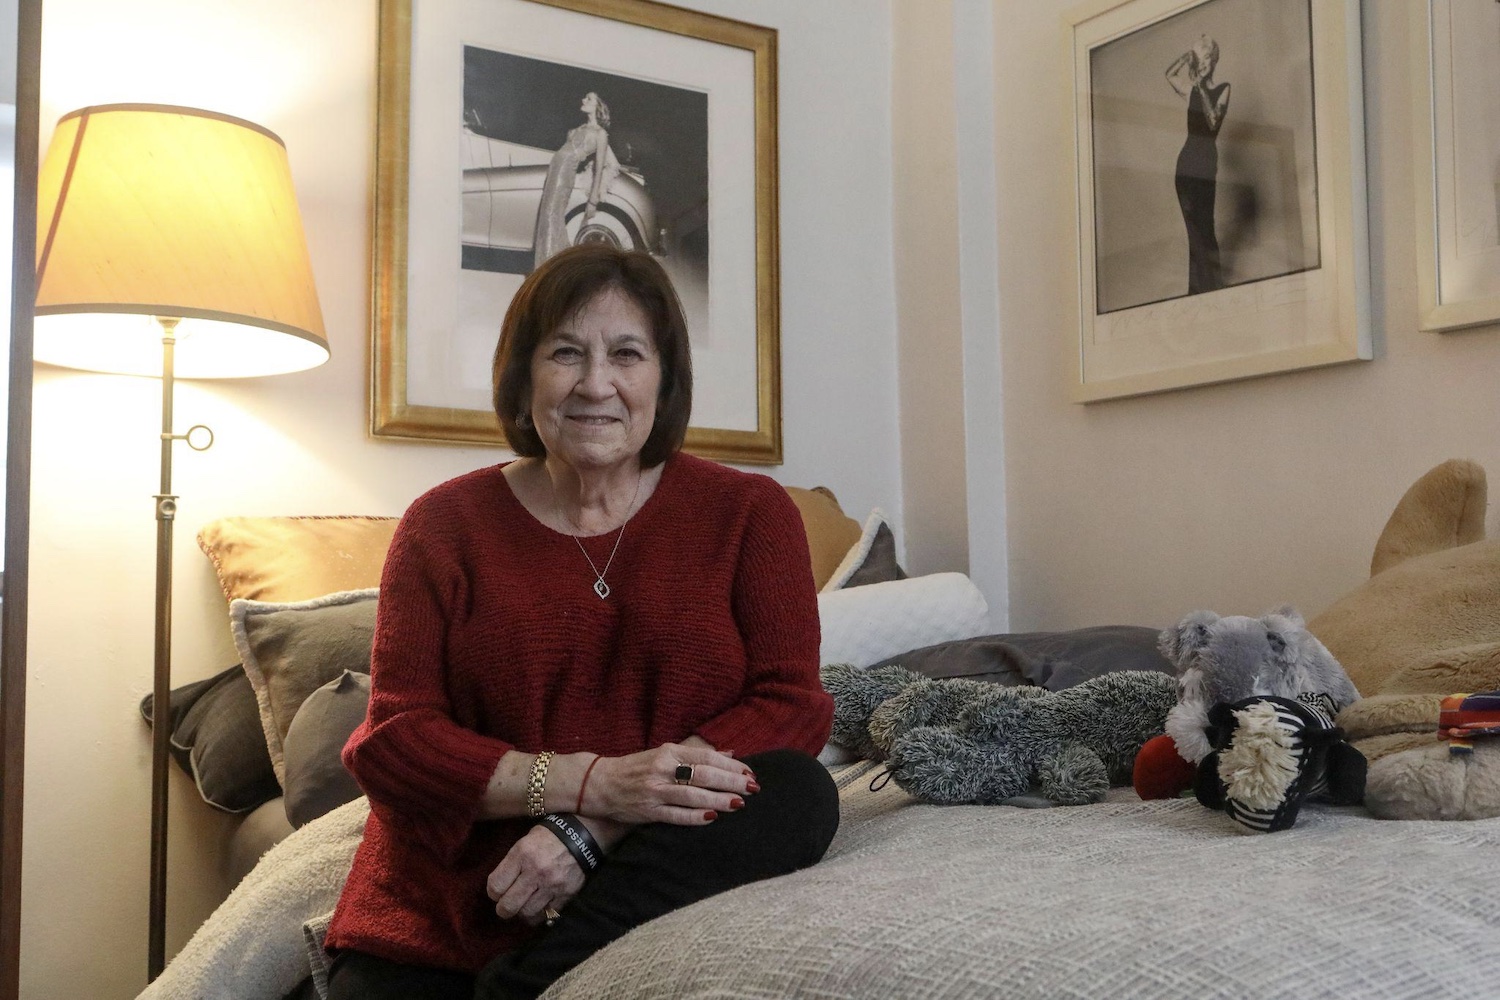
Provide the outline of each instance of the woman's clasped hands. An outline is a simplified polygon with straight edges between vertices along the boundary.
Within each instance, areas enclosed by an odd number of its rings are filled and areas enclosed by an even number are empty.
[[[744,807],[745,797],[760,791],[754,773],[729,753],[720,752],[696,740],[690,743],[669,744],[621,757],[601,757],[589,771],[577,818],[608,851],[634,825],[659,822],[687,826],[711,824],[721,812],[734,812]],[[486,890],[500,919],[518,918],[533,926],[556,919],[563,907],[583,888],[586,875],[568,850],[552,832],[538,825],[517,841],[487,879]]]

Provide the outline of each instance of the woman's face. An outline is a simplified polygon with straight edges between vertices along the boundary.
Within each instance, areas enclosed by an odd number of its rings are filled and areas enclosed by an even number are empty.
[[[603,471],[636,461],[653,427],[662,377],[661,364],[647,314],[630,296],[617,289],[605,289],[539,343],[532,357],[530,415],[548,454],[578,470]]]
[[[1211,45],[1201,40],[1194,48],[1199,74],[1204,77],[1208,77],[1212,75],[1216,66],[1218,56]]]
[[[581,103],[580,109],[583,113],[588,114],[596,112],[598,105],[598,98],[593,92],[586,94]]]

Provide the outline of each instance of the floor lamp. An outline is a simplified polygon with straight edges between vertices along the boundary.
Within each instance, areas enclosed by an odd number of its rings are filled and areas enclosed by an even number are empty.
[[[41,168],[38,187],[37,288],[34,358],[75,369],[161,377],[160,491],[155,497],[157,531],[151,853],[148,977],[155,980],[165,963],[168,734],[171,649],[172,528],[177,499],[171,487],[172,445],[182,439],[199,451],[212,444],[212,434],[201,424],[180,435],[173,430],[173,378],[240,378],[299,371],[326,362],[329,353],[285,148],[278,136],[251,122],[201,110],[159,105],[121,104],[84,108],[61,117]]]

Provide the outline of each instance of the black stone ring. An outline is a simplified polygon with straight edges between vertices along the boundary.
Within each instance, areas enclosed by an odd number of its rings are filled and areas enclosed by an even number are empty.
[[[674,774],[674,782],[681,785],[687,785],[691,784],[694,772],[693,766],[686,764],[678,764],[675,769]]]

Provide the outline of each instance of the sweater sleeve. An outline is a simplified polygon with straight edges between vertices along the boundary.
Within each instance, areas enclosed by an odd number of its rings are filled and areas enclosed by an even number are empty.
[[[446,679],[445,648],[451,609],[461,607],[468,589],[441,518],[424,510],[420,499],[398,525],[384,565],[371,660],[371,693],[367,717],[347,741],[342,757],[383,822],[396,831],[451,861],[463,845],[478,815],[479,804],[501,757],[514,746],[463,727],[454,720]]]
[[[762,480],[765,487],[754,492],[741,542],[731,604],[747,655],[746,680],[740,701],[699,727],[696,733],[712,745],[743,755],[776,748],[795,748],[815,755],[825,744],[830,732],[833,702],[820,683],[818,607],[807,539],[799,513],[787,493],[769,480]]]

